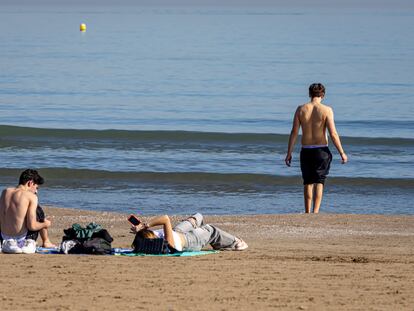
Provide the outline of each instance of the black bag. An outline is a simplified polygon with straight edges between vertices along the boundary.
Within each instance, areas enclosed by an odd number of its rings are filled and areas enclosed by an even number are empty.
[[[102,255],[111,254],[111,243],[106,240],[106,239],[98,237],[96,237],[91,239],[84,242],[82,246],[83,246],[83,253],[87,254]]]
[[[168,243],[165,239],[161,238],[157,238],[151,239],[139,237],[140,236],[136,235],[132,244],[133,250],[134,253],[157,254],[163,254],[174,253],[175,251],[173,248],[169,247]]]
[[[114,242],[112,237],[106,229],[102,229],[98,231],[93,233],[91,238],[101,238],[105,240],[110,243]]]

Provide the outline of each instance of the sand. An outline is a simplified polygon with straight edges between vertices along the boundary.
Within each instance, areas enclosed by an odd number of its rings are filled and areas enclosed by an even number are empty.
[[[0,292],[0,310],[124,310],[134,308],[142,310],[414,310],[414,216],[390,216],[323,214],[316,215],[292,214],[287,215],[231,216],[206,216],[206,221],[238,235],[248,242],[249,250],[241,252],[229,252],[197,257],[142,257],[67,255],[14,255],[0,254],[1,265]],[[128,247],[134,237],[128,233],[127,215],[56,208],[46,208],[46,213],[53,216],[53,226],[50,231],[53,242],[60,242],[64,229],[77,222],[85,225],[93,221],[102,224],[114,237],[113,247]]]

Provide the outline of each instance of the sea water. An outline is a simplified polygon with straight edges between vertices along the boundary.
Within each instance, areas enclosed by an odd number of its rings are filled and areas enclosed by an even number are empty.
[[[299,158],[300,142],[296,144],[292,168],[285,167],[284,160],[293,114],[297,106],[308,101],[307,87],[314,82],[323,82],[327,89],[325,103],[333,107],[337,128],[349,158],[349,164],[341,165],[339,156],[332,144],[333,160],[321,211],[335,213],[413,214],[414,186],[414,66],[413,11],[394,9],[323,9],[262,7],[236,8],[186,7],[166,8],[98,6],[92,7],[27,6],[2,6],[0,12],[0,157],[0,186],[15,185],[20,172],[27,167],[37,168],[47,179],[39,194],[41,204],[88,209],[149,214],[188,214],[196,210],[208,214],[254,214],[302,212],[303,208]],[[79,32],[79,23],[87,23],[87,32]]]

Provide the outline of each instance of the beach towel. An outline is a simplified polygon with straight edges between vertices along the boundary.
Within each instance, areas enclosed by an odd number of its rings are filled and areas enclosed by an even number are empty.
[[[182,257],[199,256],[213,254],[218,253],[220,252],[215,250],[195,251],[187,251],[171,253],[163,254],[153,254],[139,253],[135,253],[131,251],[129,252],[116,253],[113,255],[132,256],[152,256],[173,257]]]
[[[220,253],[216,250],[194,251],[190,252],[183,251],[185,252],[179,252],[167,254],[151,254],[137,253],[133,253],[133,250],[129,248],[112,248],[112,253],[107,255],[126,256],[153,256],[176,257],[182,257],[197,256],[213,254]],[[36,253],[43,254],[61,254],[59,248],[51,248],[37,247]]]
[[[36,253],[43,254],[60,254],[60,249],[58,247],[50,248],[41,247],[37,247],[36,249]]]

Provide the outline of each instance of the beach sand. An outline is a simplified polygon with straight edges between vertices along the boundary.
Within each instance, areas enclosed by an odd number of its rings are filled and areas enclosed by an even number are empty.
[[[217,254],[195,257],[142,257],[67,255],[14,255],[0,254],[1,266],[0,291],[0,310],[117,310],[136,308],[143,310],[369,310],[414,310],[414,216],[345,215],[341,214],[321,214],[317,215],[292,214],[286,215],[230,216],[206,216],[205,220],[241,237],[249,244],[249,250],[241,252],[224,251]],[[64,229],[75,223],[87,224],[94,221],[103,225],[114,237],[113,247],[128,247],[134,237],[129,232],[126,215],[102,212],[94,212],[50,207],[45,209],[48,215],[52,216],[53,226],[49,231],[53,242],[60,242]],[[180,218],[173,217],[174,222]]]

